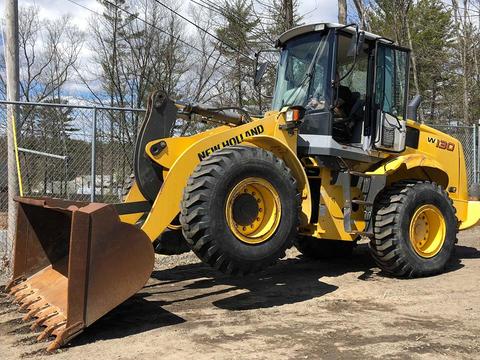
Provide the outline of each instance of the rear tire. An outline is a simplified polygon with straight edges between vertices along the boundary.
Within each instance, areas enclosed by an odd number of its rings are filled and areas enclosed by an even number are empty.
[[[297,250],[302,253],[305,257],[313,259],[345,258],[351,256],[355,245],[354,241],[347,241],[319,239],[312,237],[304,236],[300,236],[295,243]]]
[[[453,253],[458,227],[453,204],[447,193],[438,185],[432,182],[412,181],[403,181],[393,185],[382,194],[374,209],[374,230],[375,238],[370,241],[371,254],[379,266],[385,272],[398,277],[418,277],[434,275],[444,270]]]
[[[215,152],[197,166],[190,178],[184,192],[180,219],[185,237],[191,248],[200,259],[224,273],[242,275],[258,271],[272,264],[285,255],[285,250],[291,246],[297,231],[299,215],[300,195],[297,190],[297,183],[290,170],[283,161],[270,152],[260,148],[245,146],[233,146]]]

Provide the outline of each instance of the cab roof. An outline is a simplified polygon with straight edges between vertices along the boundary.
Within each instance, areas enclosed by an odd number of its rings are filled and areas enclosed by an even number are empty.
[[[344,28],[343,30],[350,33],[355,33],[356,29],[354,25],[346,26],[341,24],[335,23],[326,23],[317,23],[298,26],[291,29],[285,32],[279,36],[276,43],[276,47],[281,47],[289,40],[300,35],[313,32],[322,31],[326,29],[333,28]],[[381,36],[365,31],[365,39],[370,40],[376,40],[380,39],[386,43],[392,43],[392,41]]]

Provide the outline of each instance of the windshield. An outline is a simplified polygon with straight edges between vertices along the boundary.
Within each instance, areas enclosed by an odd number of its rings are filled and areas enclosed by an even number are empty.
[[[328,46],[327,37],[317,32],[296,38],[287,43],[285,47],[282,51],[278,68],[277,79],[272,105],[273,110],[279,110],[283,107],[289,105],[300,105],[310,109],[323,109],[325,106],[327,82],[328,56]],[[313,63],[311,77],[307,74],[316,53],[315,65]]]

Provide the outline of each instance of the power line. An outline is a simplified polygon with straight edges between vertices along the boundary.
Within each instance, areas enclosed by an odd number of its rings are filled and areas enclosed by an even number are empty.
[[[211,7],[205,3],[200,3],[194,0],[191,0],[191,2],[202,8],[206,9],[219,15],[224,16],[224,14],[221,10],[220,8],[214,8],[212,4],[212,7]],[[261,38],[265,36],[265,34],[258,31],[253,31],[252,29],[251,34],[256,36],[259,38]],[[234,14],[230,14],[235,18],[233,20],[240,23],[245,20],[240,20],[239,16]],[[250,46],[246,43],[245,44],[246,48],[251,52],[255,53],[255,50]],[[270,42],[265,42],[267,41],[259,40],[261,41],[256,41],[256,43],[261,44],[270,44]],[[252,60],[251,58],[248,59]]]
[[[126,9],[123,8],[115,4],[108,0],[104,1],[109,4],[142,22],[163,33],[173,38],[183,44],[193,49],[202,54],[204,54],[204,51],[189,43],[180,38],[180,37],[173,34],[162,29],[150,22],[142,18]],[[96,11],[86,6],[81,4],[74,0],[66,0],[80,7],[101,17],[104,16]],[[218,61],[218,63],[227,67],[233,70],[237,71],[238,69],[226,62]]]
[[[248,56],[248,55],[243,53],[238,49],[208,31],[186,17],[182,15],[175,10],[164,4],[158,0],[153,0],[157,3],[176,15],[194,26],[198,29],[204,32],[215,39],[228,47],[232,50],[246,57],[252,61],[254,61],[253,59]]]
[[[202,0],[191,0],[191,2],[201,7],[216,13],[224,17],[225,17],[225,15],[221,8],[217,5],[210,1]],[[266,35],[263,31],[253,29],[251,32],[254,35],[258,35],[256,36],[262,37],[266,36]],[[241,23],[245,21],[245,19],[239,17],[237,14],[231,13],[232,14],[228,14],[233,17],[236,22]],[[256,19],[260,19],[263,17],[259,16],[261,15],[255,14]],[[269,18],[269,20],[274,20],[271,18]]]
[[[223,9],[212,1],[208,0],[198,0],[202,3],[215,9],[215,11],[222,15],[224,15],[224,13]],[[270,16],[256,14],[255,16],[259,19],[262,19],[272,21],[274,20],[274,18]],[[244,19],[239,17],[236,13],[232,13],[228,15],[237,18],[235,19],[241,22],[245,20]],[[253,4],[252,2],[252,6],[253,8]]]

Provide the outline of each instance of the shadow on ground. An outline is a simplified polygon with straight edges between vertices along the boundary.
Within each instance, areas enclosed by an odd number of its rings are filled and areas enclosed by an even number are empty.
[[[329,284],[324,278],[341,276],[347,273],[362,273],[356,277],[364,281],[376,281],[383,277],[369,253],[366,245],[361,245],[356,248],[352,257],[319,261],[310,260],[301,256],[282,260],[276,265],[260,273],[239,278],[226,277],[213,269],[201,263],[181,265],[169,269],[153,271],[151,282],[138,293],[96,322],[71,342],[68,346],[76,346],[91,343],[98,340],[117,339],[159,328],[184,323],[186,320],[165,309],[164,306],[185,304],[186,308],[201,306],[214,307],[234,311],[259,309],[296,303],[323,296],[336,290],[337,286]],[[462,268],[462,259],[473,259],[480,258],[480,251],[471,247],[457,246],[454,258],[447,269],[448,273]]]
[[[150,330],[168,326],[175,325],[185,322],[184,319],[162,308],[159,301],[152,301],[144,299],[144,293],[138,293],[120,305],[89,327],[79,336],[73,339],[69,345],[72,346],[82,345],[100,340],[117,339],[144,332]]]
[[[305,301],[334,291],[338,288],[323,281],[321,277],[335,277],[351,272],[360,272],[372,276],[375,264],[367,252],[365,246],[360,246],[356,250],[354,255],[350,258],[315,261],[302,257],[281,260],[277,265],[257,274],[241,277],[232,277],[221,275],[213,269],[201,263],[178,266],[170,269],[153,272],[152,277],[161,283],[144,289],[152,296],[157,296],[166,292],[182,292],[188,289],[197,289],[202,290],[197,295],[190,297],[179,296],[165,302],[164,306],[180,302],[205,298],[215,295],[216,299],[212,300],[213,305],[223,309],[232,310],[246,310],[266,308]],[[189,280],[186,284],[173,290],[162,290],[162,284],[171,284],[184,281]],[[204,291],[210,289],[213,291]]]

